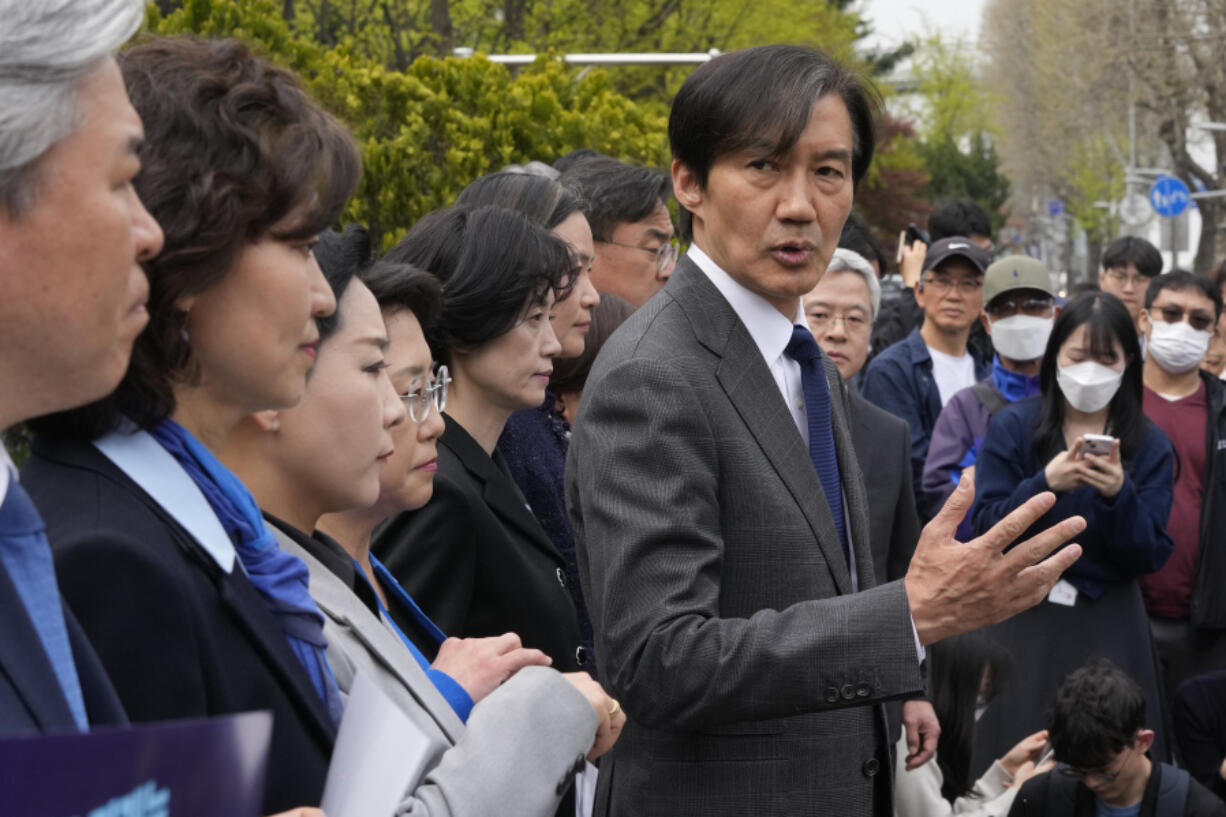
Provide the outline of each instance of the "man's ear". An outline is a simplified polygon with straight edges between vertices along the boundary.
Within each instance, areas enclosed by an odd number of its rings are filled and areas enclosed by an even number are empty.
[[[1155,738],[1155,734],[1154,730],[1148,729],[1142,729],[1137,732],[1134,745],[1138,752],[1143,754],[1149,750],[1153,743]]]
[[[261,431],[272,433],[278,432],[280,425],[280,412],[277,410],[266,410],[252,413],[249,417]]]
[[[991,331],[990,321],[988,316],[986,310],[981,310],[980,316],[979,318],[986,332],[990,337]]]
[[[1149,317],[1147,308],[1143,308],[1138,312],[1137,323],[1138,329],[1143,336],[1148,336],[1152,325]]]
[[[674,195],[680,205],[693,214],[700,208],[703,200],[703,189],[697,177],[688,166],[684,164],[678,159],[674,159],[671,166]]]

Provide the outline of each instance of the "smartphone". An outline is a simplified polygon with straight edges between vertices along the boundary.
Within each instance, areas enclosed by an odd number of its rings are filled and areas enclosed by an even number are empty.
[[[920,241],[927,245],[931,243],[927,234],[912,222],[908,227],[900,232],[898,247],[896,255],[896,263],[901,264],[904,250],[916,241]]]
[[[1086,455],[1109,456],[1117,439],[1109,435],[1093,434],[1088,433],[1083,435],[1082,442],[1081,456],[1083,459]]]

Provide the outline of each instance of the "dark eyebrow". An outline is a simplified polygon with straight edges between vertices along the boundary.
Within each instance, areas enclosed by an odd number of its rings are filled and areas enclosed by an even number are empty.
[[[821,152],[814,158],[819,161],[834,160],[842,161],[846,163],[851,163],[852,159],[852,151],[842,148],[838,148]]]

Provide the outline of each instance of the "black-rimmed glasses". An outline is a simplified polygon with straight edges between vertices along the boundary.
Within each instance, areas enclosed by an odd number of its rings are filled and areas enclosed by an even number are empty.
[[[405,404],[411,419],[415,422],[420,423],[426,420],[433,405],[440,413],[445,409],[448,389],[451,379],[446,365],[440,365],[432,378],[422,375],[412,378],[408,391],[399,395]]]
[[[1084,770],[1062,765],[1057,767],[1060,774],[1064,776],[1079,780],[1094,779],[1107,784],[1113,783],[1118,779],[1136,747],[1129,747],[1128,751],[1123,756],[1122,760],[1114,771],[1107,772],[1096,770]]]

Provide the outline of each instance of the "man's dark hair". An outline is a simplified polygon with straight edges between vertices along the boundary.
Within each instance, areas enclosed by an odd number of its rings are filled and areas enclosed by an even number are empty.
[[[1096,769],[1110,763],[1116,755],[1132,743],[1137,732],[1145,726],[1146,700],[1140,685],[1119,667],[1105,658],[1097,658],[1068,675],[1060,685],[1048,713],[1050,738],[1057,760],[1079,769]]]
[[[531,306],[545,302],[549,291],[563,290],[572,263],[569,245],[521,213],[491,206],[475,208],[456,207],[434,212],[422,218],[396,246],[385,255],[385,261],[416,266],[429,272],[441,282],[444,298],[438,320],[426,336],[435,358],[450,365],[452,351],[477,348],[511,330]]]
[[[238,255],[247,244],[268,237],[286,241],[307,240],[334,223],[359,180],[361,160],[347,129],[312,101],[293,74],[255,56],[239,41],[156,38],[120,53],[118,59],[129,96],[144,125],[146,137],[140,149],[142,167],[134,182],[136,193],[166,235],[162,253],[143,264],[150,281],[149,324],[135,342],[128,372],[113,395],[86,407],[40,419],[39,431],[92,440],[114,428],[122,412],[147,429],[174,412],[173,383],[192,382],[197,375],[184,330],[187,316],[177,305],[185,298],[208,290],[229,274]]]
[[[360,273],[359,277],[373,293],[382,311],[389,315],[404,310],[411,312],[417,319],[424,333],[431,331],[435,325],[442,306],[442,286],[437,278],[424,270],[410,264],[399,263],[385,259],[377,261]]]
[[[597,155],[572,164],[559,178],[558,182],[576,194],[596,240],[609,241],[618,224],[638,222],[648,217],[672,196],[672,184],[669,176],[655,169],[628,164],[605,156]]]
[[[1073,284],[1068,291],[1068,297],[1070,300],[1075,297],[1087,293],[1096,293],[1102,291],[1100,287],[1096,282],[1088,281],[1083,281]]]
[[[1140,275],[1152,278],[1160,274],[1163,266],[1163,260],[1160,252],[1154,245],[1145,239],[1133,236],[1123,236],[1112,241],[1104,251],[1101,263],[1103,270],[1126,268],[1130,264],[1134,265]]]
[[[1150,309],[1158,294],[1164,290],[1179,291],[1190,289],[1198,290],[1213,302],[1215,318],[1221,315],[1223,305],[1221,291],[1205,276],[1195,274],[1185,270],[1176,269],[1154,277],[1146,289],[1144,304],[1146,309]]]
[[[700,186],[705,188],[711,166],[722,156],[751,147],[761,147],[767,155],[781,156],[793,147],[806,128],[814,104],[822,97],[835,94],[843,100],[851,120],[853,141],[852,177],[857,184],[868,170],[875,146],[875,118],[880,102],[875,88],[821,51],[799,46],[767,45],[724,54],[699,67],[686,80],[673,100],[668,129],[672,155],[693,173]]]
[[[371,255],[371,243],[367,230],[356,224],[348,224],[343,232],[328,230],[320,234],[319,240],[314,249],[315,258],[336,300],[337,308],[332,314],[316,318],[321,343],[331,336],[340,326],[342,319],[340,303],[350,284],[364,267],[369,263]]]
[[[952,200],[940,204],[930,215],[928,221],[928,231],[933,242],[950,237],[980,235],[990,238],[992,234],[991,223],[987,213],[976,203],[970,200]]]
[[[862,256],[871,263],[876,262],[881,275],[885,275],[887,268],[887,258],[880,245],[866,224],[853,213],[849,215],[845,223],[838,243],[839,247],[851,250]]]

